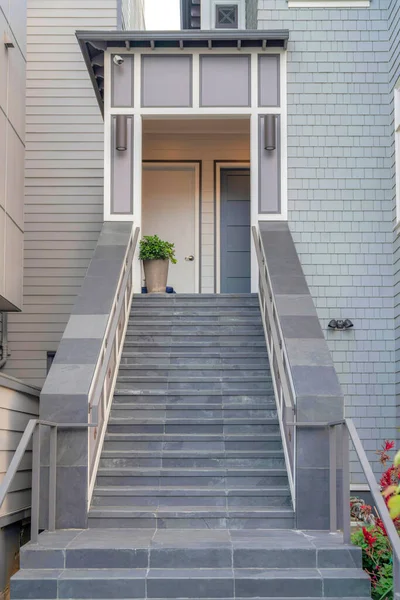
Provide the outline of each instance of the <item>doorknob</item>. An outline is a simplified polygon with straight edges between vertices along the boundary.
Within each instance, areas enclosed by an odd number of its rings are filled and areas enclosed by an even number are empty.
[[[192,255],[187,256],[185,257],[185,261],[193,262],[194,260],[194,256]]]

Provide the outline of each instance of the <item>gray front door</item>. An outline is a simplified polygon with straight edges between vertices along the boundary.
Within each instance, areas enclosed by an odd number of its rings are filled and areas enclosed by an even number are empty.
[[[251,270],[250,245],[251,241],[250,210],[250,169],[221,169],[221,196],[220,219],[221,226],[220,237],[220,268],[221,278],[220,287],[221,293],[249,293],[251,289]]]

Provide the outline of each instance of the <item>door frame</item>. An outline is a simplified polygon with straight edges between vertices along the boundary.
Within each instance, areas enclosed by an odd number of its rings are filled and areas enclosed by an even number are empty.
[[[250,175],[250,161],[231,161],[215,161],[215,175],[214,179],[215,183],[215,249],[214,253],[215,269],[215,292],[219,294],[221,289],[221,210],[221,169],[248,169]],[[251,196],[250,198],[250,217],[251,215]]]
[[[201,220],[200,216],[201,204],[201,161],[189,160],[185,161],[179,160],[142,160],[142,170],[145,170],[147,166],[157,171],[157,167],[164,167],[164,169],[159,169],[168,171],[179,170],[177,167],[188,167],[192,166],[195,174],[195,216],[195,259],[194,263],[195,271],[195,289],[194,293],[200,293],[201,263],[201,247],[200,243],[201,233],[200,228]],[[143,200],[142,202],[142,220],[143,218]]]

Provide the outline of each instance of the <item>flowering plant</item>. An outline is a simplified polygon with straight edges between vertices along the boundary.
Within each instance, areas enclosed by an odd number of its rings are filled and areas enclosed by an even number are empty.
[[[371,579],[373,600],[393,600],[393,573],[392,550],[383,522],[378,516],[373,514],[373,509],[360,499],[351,498],[351,516],[363,525],[352,536],[352,542],[362,548],[363,568],[369,575]],[[377,452],[380,462],[385,468],[380,480],[381,491],[398,532],[400,532],[400,451],[396,454],[393,464],[387,467],[390,457],[389,453],[395,446],[394,441],[385,441],[381,448]]]

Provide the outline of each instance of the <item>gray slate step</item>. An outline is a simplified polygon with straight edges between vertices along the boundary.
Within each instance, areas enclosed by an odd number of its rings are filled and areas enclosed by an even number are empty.
[[[173,433],[169,434],[149,433],[113,433],[107,432],[105,436],[104,450],[129,450],[133,449],[172,450],[179,450],[183,452],[198,449],[207,449],[211,451],[218,450],[269,450],[282,449],[282,442],[280,433],[264,434],[243,434],[239,435],[235,434],[224,434],[220,433],[210,434]]]
[[[14,600],[20,600],[24,598],[95,599],[115,598],[119,599],[148,598],[160,599],[201,598],[285,598],[346,596],[350,598],[369,597],[369,578],[359,569],[237,569],[228,568],[210,569],[110,569],[70,569],[62,570],[34,570],[25,569],[14,576],[11,585],[11,595]]]
[[[96,487],[92,502],[92,506],[122,506],[126,507],[135,506],[169,507],[174,506],[196,507],[215,506],[241,510],[245,507],[277,507],[291,508],[291,500],[289,488],[284,486],[276,487],[269,487],[237,490],[225,489],[219,489],[165,488],[161,489],[149,487]]]

